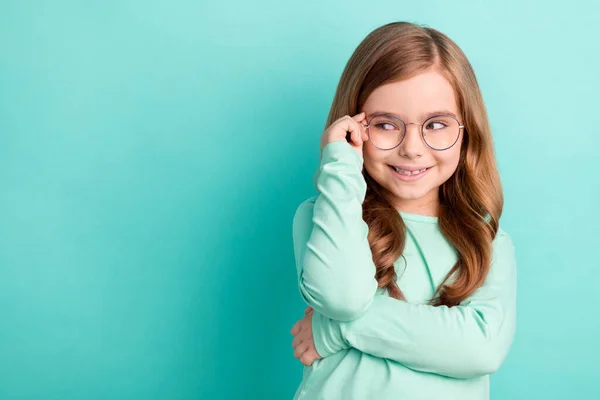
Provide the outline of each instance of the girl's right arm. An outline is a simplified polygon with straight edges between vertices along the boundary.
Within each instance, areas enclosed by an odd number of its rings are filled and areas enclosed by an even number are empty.
[[[293,237],[299,292],[307,304],[323,315],[339,321],[348,321],[357,318],[365,312],[373,300],[377,290],[378,283],[374,276],[376,271],[367,237],[368,227],[362,216],[362,206],[366,193],[366,183],[362,174],[363,158],[347,140],[342,140],[325,143],[322,152],[320,167],[315,179],[315,184],[319,194],[304,201],[298,207],[293,219]]]

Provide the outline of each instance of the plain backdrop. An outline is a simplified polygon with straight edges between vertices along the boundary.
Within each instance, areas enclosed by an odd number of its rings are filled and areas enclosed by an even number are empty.
[[[505,196],[501,225],[515,241],[518,263],[518,326],[513,348],[500,370],[492,376],[491,399],[598,399],[600,252],[598,223],[600,120],[598,108],[600,66],[598,8],[594,2],[468,1],[305,1],[301,2],[137,0],[77,1],[1,1],[0,15],[0,399],[291,399],[301,379],[303,365],[293,356],[291,329],[305,309],[297,288],[291,236],[292,218],[298,204],[315,193],[311,180],[319,161],[319,141],[339,77],[348,58],[361,40],[376,27],[395,20],[407,20],[442,30],[464,50],[474,67],[488,109]]]

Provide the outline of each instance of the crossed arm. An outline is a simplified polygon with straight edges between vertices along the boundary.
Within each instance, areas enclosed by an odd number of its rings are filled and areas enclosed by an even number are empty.
[[[366,353],[396,361],[412,369],[458,378],[468,378],[488,374],[497,370],[507,355],[514,336],[516,323],[516,264],[513,244],[508,234],[500,229],[493,243],[492,265],[485,283],[460,305],[453,307],[412,304],[377,293],[375,267],[367,238],[368,227],[362,218],[362,204],[366,191],[366,184],[361,172],[362,160],[345,142],[332,142],[323,149],[321,165],[314,182],[320,195],[308,199],[299,206],[293,219],[293,237],[300,295],[313,309],[313,336],[317,352],[324,357],[346,348],[353,347]]]

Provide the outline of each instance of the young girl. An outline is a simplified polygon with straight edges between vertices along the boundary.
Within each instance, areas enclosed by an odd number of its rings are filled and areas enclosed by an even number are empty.
[[[516,255],[510,236],[499,227],[503,198],[485,106],[473,69],[463,52],[452,40],[437,30],[406,22],[393,22],[376,29],[361,42],[343,71],[321,141],[321,162],[313,181],[319,194],[300,203],[293,220],[293,239],[300,294],[308,306],[305,316],[292,327],[294,355],[306,366],[295,399],[462,399],[489,399],[489,376],[499,368],[509,351],[516,330]]]

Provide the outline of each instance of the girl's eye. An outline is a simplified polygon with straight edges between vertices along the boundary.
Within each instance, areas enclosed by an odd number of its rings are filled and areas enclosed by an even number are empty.
[[[447,126],[445,123],[438,121],[433,121],[429,123],[428,123],[426,127],[426,129],[438,130],[441,129],[445,128]]]
[[[390,123],[378,123],[374,126],[378,129],[383,130],[398,130],[398,128],[394,125]]]

